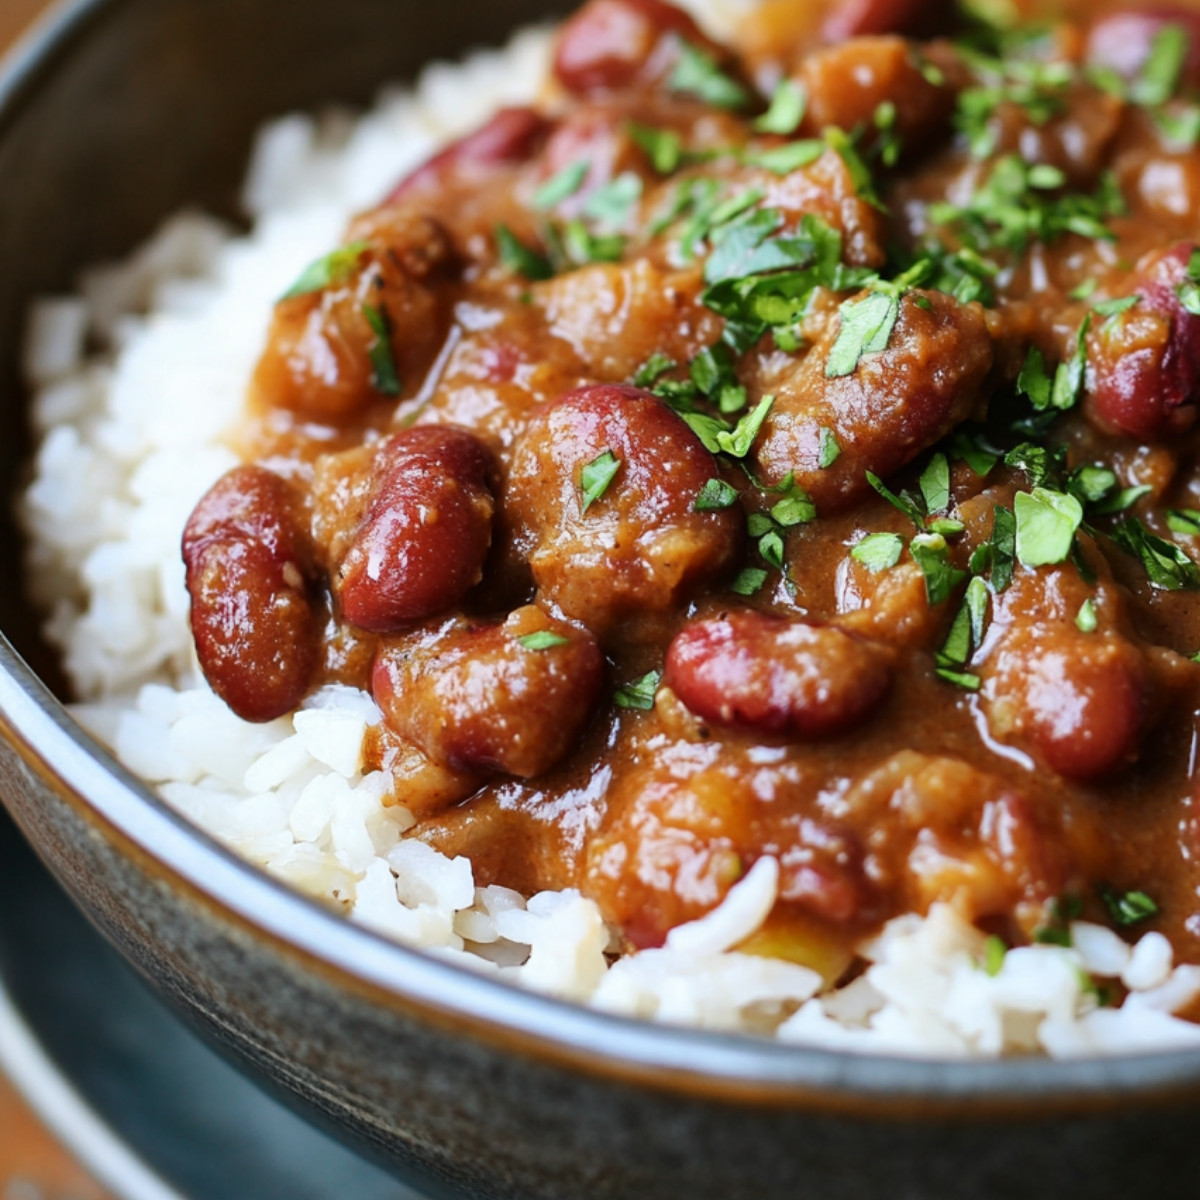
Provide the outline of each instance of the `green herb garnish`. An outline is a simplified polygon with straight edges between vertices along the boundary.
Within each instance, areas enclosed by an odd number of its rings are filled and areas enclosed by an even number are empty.
[[[362,306],[362,313],[375,336],[368,352],[372,368],[372,386],[383,395],[394,396],[401,394],[402,386],[395,361],[391,340],[392,334],[392,323],[386,308],[367,304]]]
[[[1103,887],[1097,890],[1113,923],[1121,927],[1129,927],[1149,919],[1158,914],[1159,908],[1156,902],[1144,892],[1139,890],[1130,891],[1122,894],[1108,887]]]
[[[832,430],[822,425],[819,429],[818,454],[818,464],[821,469],[827,469],[833,465],[841,455],[841,449]]]
[[[668,89],[674,92],[691,95],[715,107],[737,111],[748,106],[752,96],[745,87],[721,70],[714,55],[700,46],[685,41],[680,43],[680,57],[668,81]]]
[[[799,128],[804,116],[807,100],[803,88],[793,80],[785,79],[776,88],[768,111],[754,122],[754,128],[760,132],[789,136]]]
[[[606,450],[583,467],[581,474],[582,512],[586,513],[589,507],[603,496],[620,469],[621,462],[610,450]]]
[[[726,510],[738,502],[738,491],[725,481],[714,477],[706,482],[699,493],[694,503],[694,510],[702,512]]]
[[[855,544],[850,552],[850,557],[875,573],[894,567],[900,559],[904,546],[903,539],[894,533],[879,532],[866,535]]]
[[[1124,550],[1140,559],[1152,586],[1164,590],[1179,590],[1200,587],[1200,567],[1177,545],[1151,533],[1141,521],[1134,517],[1127,517],[1113,532],[1113,541]]]
[[[1019,492],[1014,499],[1014,513],[1016,521],[1016,552],[1018,560],[1027,568],[1064,563],[1069,557],[1083,517],[1083,509],[1078,499],[1070,494],[1036,486],[1031,493]]]
[[[613,697],[615,705],[620,708],[643,711],[653,710],[655,696],[661,680],[661,671],[650,671],[645,675],[618,688]]]
[[[548,630],[543,630],[519,637],[517,641],[525,649],[538,652],[543,651],[563,645],[569,644],[570,639],[566,637]]]
[[[577,192],[588,174],[589,164],[583,160],[569,165],[541,185],[533,195],[533,206],[542,211],[551,209]]]
[[[357,268],[362,255],[368,248],[368,242],[356,241],[333,251],[312,263],[304,270],[299,278],[282,296],[280,300],[288,300],[320,291],[332,286],[339,286],[348,281]]]
[[[502,265],[510,271],[532,281],[539,281],[551,278],[554,274],[553,266],[548,258],[524,245],[506,225],[498,225],[495,231],[496,244]]]

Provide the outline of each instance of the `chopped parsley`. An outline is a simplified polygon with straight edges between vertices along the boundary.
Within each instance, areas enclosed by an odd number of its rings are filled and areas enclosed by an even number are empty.
[[[873,489],[899,511],[909,518],[919,532],[926,531],[926,515],[916,497],[908,492],[894,493],[873,473],[869,471],[866,474],[867,481]]]
[[[1082,603],[1075,619],[1075,625],[1083,633],[1094,633],[1098,624],[1097,614],[1094,601],[1089,597]]]
[[[673,174],[681,165],[684,157],[683,144],[680,135],[673,130],[661,129],[632,122],[626,127],[633,140],[645,154],[656,173],[663,175]]]
[[[1036,486],[1031,493],[1021,492],[1014,497],[1014,512],[1016,523],[1016,556],[1026,568],[1064,563],[1070,557],[1076,535],[1082,522],[1083,508],[1076,496]]]
[[[984,943],[984,951],[983,968],[988,976],[995,977],[999,975],[1003,967],[1007,952],[1007,948],[1003,940],[997,936],[991,934]]]
[[[1192,558],[1178,545],[1152,534],[1141,521],[1134,517],[1127,517],[1113,532],[1113,539],[1123,550],[1140,559],[1152,586],[1164,590],[1180,590],[1200,587],[1200,569]]]
[[[818,464],[821,469],[827,469],[833,465],[841,455],[841,448],[833,431],[822,425],[819,429],[818,452]]]
[[[936,659],[938,677],[968,690],[978,690],[980,683],[979,677],[963,669],[981,644],[985,630],[989,596],[987,585],[977,576],[969,581],[963,601],[956,615],[946,640]]]
[[[1107,887],[1103,887],[1097,890],[1110,918],[1115,925],[1125,928],[1135,925],[1149,919],[1158,914],[1160,908],[1155,901],[1143,891],[1137,890],[1121,893]]]
[[[952,565],[949,558],[949,547],[943,535],[936,533],[917,534],[910,543],[910,553],[923,572],[928,603],[933,608],[948,600],[953,591],[967,576],[966,572]]]
[[[797,130],[802,122],[807,107],[807,99],[803,88],[793,80],[785,79],[776,88],[768,111],[755,121],[755,129],[760,132],[789,136]]]
[[[619,229],[626,225],[634,208],[642,196],[643,184],[641,177],[632,172],[626,171],[593,192],[584,203],[583,210],[584,214],[608,228]]]
[[[1043,164],[1029,164],[1017,155],[1006,155],[996,160],[985,182],[962,207],[946,202],[930,205],[929,215],[935,223],[956,228],[967,246],[980,254],[1001,249],[1020,256],[1032,242],[1050,244],[1068,232],[1090,239],[1112,241],[1116,237],[1106,224],[1107,219],[1125,212],[1125,204],[1114,177],[1105,174],[1094,194],[1065,191],[1066,177],[1058,168]]]
[[[999,593],[1004,591],[1011,583],[1016,555],[1016,522],[1013,510],[998,504],[994,509],[993,522],[993,533],[989,544],[991,552],[990,577],[993,588]]]
[[[1166,513],[1166,523],[1171,532],[1195,537],[1200,536],[1200,510],[1190,509],[1171,509]]]
[[[768,577],[768,572],[760,568],[746,568],[740,572],[730,585],[730,589],[736,594],[749,597],[756,594],[764,585]]]
[[[517,641],[523,648],[531,651],[540,652],[570,643],[570,639],[566,637],[549,630],[543,630],[519,637]]]
[[[928,276],[931,265],[928,260],[922,260],[891,282],[876,280],[865,295],[844,302],[839,309],[841,321],[839,332],[826,363],[826,376],[831,379],[853,374],[864,355],[886,351],[899,316],[901,300],[909,289],[924,281]]]
[[[707,50],[693,43],[684,41],[680,45],[680,57],[668,81],[668,89],[674,92],[691,95],[715,107],[736,111],[746,108],[751,100],[751,94],[743,85],[722,71],[714,55]]]
[[[1200,248],[1191,253],[1186,271],[1185,279],[1177,287],[1176,292],[1185,310],[1193,315],[1200,315]]]
[[[904,546],[903,539],[894,533],[878,532],[866,535],[857,542],[850,551],[851,558],[860,563],[874,573],[892,568],[897,564],[902,554]]]
[[[1089,314],[1081,324],[1076,336],[1075,347],[1070,357],[1058,365],[1053,376],[1048,375],[1042,354],[1036,346],[1030,348],[1017,380],[1017,391],[1027,397],[1037,412],[1069,410],[1077,404],[1082,390],[1086,369],[1087,339],[1091,319]]]
[[[604,495],[620,468],[621,462],[610,450],[606,450],[583,467],[581,474],[582,512],[586,513],[589,507]]]
[[[949,509],[951,501],[949,463],[946,455],[939,452],[933,456],[919,478],[919,485],[928,513],[938,513]]]
[[[881,291],[870,291],[862,298],[845,302],[840,309],[841,322],[838,336],[830,352],[826,365],[826,377],[831,378],[845,377],[854,373],[862,356],[886,350],[899,315],[899,304],[896,298]]]
[[[1166,24],[1153,37],[1150,52],[1137,79],[1133,81],[1128,95],[1133,102],[1146,107],[1156,107],[1165,104],[1176,92],[1189,49],[1187,31],[1179,24]]]
[[[714,478],[707,481],[699,493],[694,503],[694,510],[701,512],[726,510],[737,503],[739,496],[737,490],[725,481],[718,478]]]
[[[645,675],[618,688],[613,697],[615,705],[620,708],[643,711],[651,711],[654,706],[655,695],[661,681],[661,671],[650,671]]]
[[[368,248],[366,241],[356,241],[333,251],[310,264],[296,281],[282,296],[280,300],[289,300],[320,291],[332,286],[338,286],[348,281],[357,268],[362,255]]]
[[[760,167],[780,176],[785,176],[816,161],[825,150],[825,143],[817,139],[808,139],[793,142],[766,150],[750,152],[743,155],[742,159],[747,165]]]
[[[374,335],[374,339],[368,351],[372,369],[372,386],[383,395],[394,396],[401,394],[402,386],[395,361],[391,340],[392,334],[392,323],[386,308],[367,304],[362,306],[362,313]]]
[[[678,364],[668,356],[660,351],[656,351],[649,359],[638,368],[631,381],[633,385],[642,388],[649,388],[654,386],[663,376],[676,368]]]
[[[579,161],[569,165],[541,185],[533,195],[533,206],[542,211],[551,209],[577,193],[588,173],[589,165],[586,161]]]
[[[502,224],[496,227],[495,240],[502,265],[510,271],[532,281],[539,281],[551,278],[554,273],[553,266],[547,257],[531,249],[519,240],[508,227]]]

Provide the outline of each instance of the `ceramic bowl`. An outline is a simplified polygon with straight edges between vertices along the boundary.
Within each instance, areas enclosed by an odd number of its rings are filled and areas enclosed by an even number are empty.
[[[599,1015],[488,981],[358,929],[241,863],[174,815],[75,726],[52,692],[57,674],[20,599],[20,553],[14,529],[0,526],[0,795],[27,838],[86,914],[180,1012],[261,1082],[434,1195],[532,1200],[757,1200],[906,1198],[1194,1197],[1200,1175],[1200,1052],[1060,1064],[1032,1060],[974,1064],[861,1057],[647,1025]],[[81,0],[66,5],[9,63],[0,86],[0,487],[7,498],[17,491],[28,446],[18,364],[24,313],[32,296],[68,287],[80,267],[127,251],[184,203],[227,212],[255,128],[267,117],[336,100],[363,103],[384,80],[411,76],[424,61],[502,39],[515,26],[553,14],[554,4],[518,0]]]

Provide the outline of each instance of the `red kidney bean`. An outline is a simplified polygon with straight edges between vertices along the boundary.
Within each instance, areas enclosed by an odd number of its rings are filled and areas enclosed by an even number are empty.
[[[788,734],[807,739],[843,734],[866,720],[881,702],[891,682],[891,655],[884,649],[830,626],[814,626],[748,611],[689,624],[676,636],[667,653],[664,681],[697,716],[717,724],[752,729],[764,734]]]
[[[661,0],[592,0],[562,27],[555,50],[554,71],[562,86],[580,97],[638,87],[654,87],[663,81],[677,61],[679,39],[700,46],[722,59],[728,59],[727,53],[705,36],[690,15]]]
[[[588,720],[604,680],[605,664],[596,642],[589,634],[529,606],[516,611],[501,625],[475,626],[459,617],[439,627],[385,643],[373,667],[372,690],[389,726],[434,762],[464,772],[498,772],[528,778],[545,773],[570,751]]]
[[[1157,252],[1140,261],[1136,274],[1142,279],[1133,290],[1141,302],[1115,320],[1100,325],[1090,336],[1086,410],[1092,421],[1105,430],[1145,441],[1158,441],[1179,435],[1195,422],[1200,391],[1200,318],[1183,307],[1177,290],[1184,281],[1194,244],[1182,243],[1165,252]]]
[[[493,466],[489,452],[473,435],[457,427],[432,425],[409,429],[382,442],[373,462],[377,480],[364,519],[333,575],[333,590],[343,616],[355,625],[373,632],[392,632],[452,606],[480,581],[485,558],[491,543],[494,502],[488,479]]]
[[[1022,661],[1019,678],[1009,677],[1024,710],[1022,724],[1051,767],[1069,778],[1083,780],[1098,779],[1128,764],[1137,754],[1146,703],[1144,670],[1138,656],[1127,644],[1108,641],[1093,649],[1082,645],[1053,650],[1039,648],[1041,652]]]
[[[1104,578],[1093,588],[1069,567],[1018,568],[1010,586],[997,597],[982,662],[975,668],[983,681],[981,696],[991,731],[1000,740],[1028,744],[1055,770],[1069,778],[1085,781],[1101,778],[1131,763],[1138,755],[1142,736],[1157,705],[1145,658],[1137,646],[1121,632],[1126,622],[1122,594]],[[1082,633],[1074,622],[1083,600],[1091,600],[1100,618],[1100,630]]]
[[[386,198],[385,204],[390,204],[411,194],[439,186],[447,176],[459,171],[468,171],[482,176],[494,169],[520,165],[533,157],[543,145],[554,125],[548,118],[529,107],[508,107],[500,110],[484,126],[452,143],[405,177]]]
[[[543,409],[532,421],[515,449],[505,504],[519,550],[526,554],[541,595],[565,614],[601,634],[622,618],[665,612],[699,582],[710,579],[733,565],[742,547],[744,518],[739,506],[716,512],[695,512],[694,503],[704,484],[720,474],[715,460],[688,426],[652,394],[623,385],[594,385],[572,392]],[[615,472],[604,491],[585,507],[583,471],[607,454],[615,461]]]
[[[822,25],[822,39],[832,44],[858,36],[906,32],[935,6],[927,0],[839,0]]]
[[[311,557],[296,517],[296,498],[285,480],[259,466],[242,466],[226,474],[197,505],[185,528],[182,547],[191,602],[191,624],[201,668],[214,691],[244,720],[267,722],[293,710],[305,696],[319,658],[320,625],[310,593]]]
[[[944,292],[909,292],[903,300],[887,349],[862,357],[852,375],[827,379],[826,366],[841,325],[836,319],[795,367],[774,388],[776,401],[765,423],[755,452],[761,473],[767,484],[778,484],[791,473],[823,513],[841,508],[868,492],[867,471],[887,478],[972,413],[993,360],[993,348],[981,308],[977,305],[962,305]],[[822,467],[822,448],[831,432],[842,453],[830,466]]]
[[[1176,5],[1159,5],[1110,13],[1097,20],[1088,33],[1085,55],[1090,63],[1111,68],[1127,79],[1138,77],[1149,59],[1156,36],[1168,25],[1180,26],[1185,32],[1189,42],[1184,71],[1185,82],[1193,86],[1200,84],[1200,14],[1193,9]]]

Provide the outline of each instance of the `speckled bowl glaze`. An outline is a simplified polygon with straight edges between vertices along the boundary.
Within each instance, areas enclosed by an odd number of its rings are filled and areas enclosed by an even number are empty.
[[[642,1025],[573,1008],[489,982],[356,928],[257,873],[184,824],[74,726],[52,693],[56,672],[19,600],[20,559],[16,533],[0,526],[4,586],[0,598],[0,790],[5,806],[75,901],[172,1004],[251,1073],[314,1118],[436,1194],[516,1200],[738,1200],[921,1198],[1195,1197],[1200,1177],[1200,1052],[1096,1062],[935,1063],[852,1056]],[[501,38],[516,25],[553,14],[536,0],[84,0],[69,4],[10,61],[0,83],[0,465],[6,497],[18,488],[28,444],[17,368],[24,310],[34,294],[67,287],[79,266],[126,251],[185,202],[226,211],[255,127],[268,116],[333,100],[364,101],[384,79],[410,77],[423,61]]]

